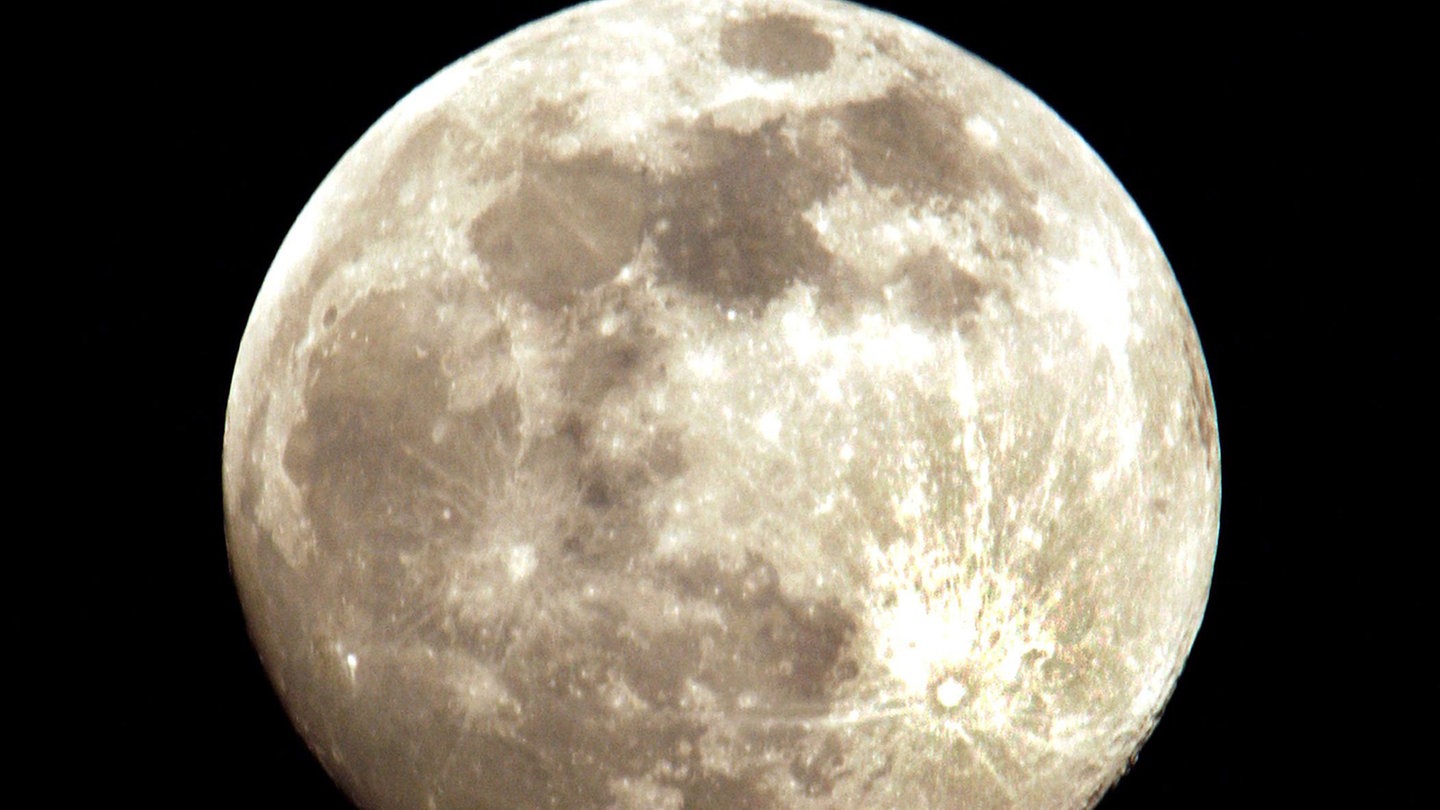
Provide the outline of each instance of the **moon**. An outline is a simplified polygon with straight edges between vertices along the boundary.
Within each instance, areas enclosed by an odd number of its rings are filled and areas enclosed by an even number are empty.
[[[612,0],[581,5],[518,30],[441,71],[384,114],[325,179],[286,237],[261,288],[239,351],[227,411],[223,465],[229,558],[252,638],[291,719],[334,780],[367,808],[765,809],[800,808],[1085,808],[1100,801],[1155,725],[1191,647],[1207,601],[1219,520],[1219,458],[1213,399],[1199,341],[1174,275],[1141,213],[1097,155],[1039,99],[981,60],[909,22],[855,5],[817,0]]]

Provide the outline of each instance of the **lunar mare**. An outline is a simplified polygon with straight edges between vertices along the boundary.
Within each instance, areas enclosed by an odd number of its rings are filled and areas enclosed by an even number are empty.
[[[396,105],[347,153],[299,216],[262,287],[241,346],[227,413],[224,468],[230,558],[252,636],[286,708],[321,762],[359,805],[377,808],[1079,808],[1095,804],[1152,729],[1192,644],[1207,597],[1218,523],[1219,463],[1212,397],[1196,334],[1170,268],[1140,213],[1100,160],[1050,109],[1003,74],[921,28],[857,6],[831,2],[622,0],[583,5],[521,29],[447,68]]]

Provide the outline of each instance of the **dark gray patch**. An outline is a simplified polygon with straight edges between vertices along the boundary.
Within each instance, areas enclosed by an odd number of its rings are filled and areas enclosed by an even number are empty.
[[[527,115],[528,120],[536,131],[548,134],[571,134],[579,118],[578,109],[580,98],[559,102],[554,102],[542,99],[538,100]]]
[[[956,153],[963,142],[958,125],[944,109],[918,95],[902,90],[896,90],[881,98],[845,105],[837,114],[856,169],[868,182],[879,185],[902,187],[929,187],[935,185],[938,179],[956,174],[958,169]]]
[[[603,478],[595,477],[585,482],[582,488],[582,501],[586,506],[600,510],[608,509],[617,503],[617,496],[612,492],[611,487]]]
[[[658,426],[640,445],[617,457],[606,453],[592,453],[592,470],[599,478],[612,499],[620,503],[628,502],[648,489],[678,476],[689,467],[684,452],[682,435],[676,428]]]
[[[650,224],[663,262],[662,275],[725,305],[759,308],[782,293],[792,282],[824,276],[833,260],[802,213],[839,185],[839,167],[827,165],[814,150],[797,150],[779,131],[784,121],[776,120],[751,133],[737,133],[703,122],[685,133],[687,150],[700,166],[695,171],[655,186]]]
[[[407,441],[417,441],[428,428],[420,427],[428,414],[442,411],[445,399],[443,380],[434,359],[418,357],[415,341],[429,342],[408,323],[399,294],[376,294],[359,303],[340,324],[341,332],[326,354],[318,355],[305,396],[307,418],[290,432],[283,460],[287,473],[303,490],[322,541],[355,543],[394,527],[380,516],[409,499],[405,486],[424,472],[400,450]]]
[[[937,248],[908,258],[902,265],[902,278],[897,286],[911,310],[932,327],[946,329],[979,310],[981,300],[990,293],[990,288],[977,278],[954,264]]]
[[[441,342],[433,327],[438,300],[426,292],[389,292],[372,294],[355,305],[331,327],[329,342],[316,352],[305,394],[306,418],[292,429],[282,459],[287,474],[300,488],[321,549],[343,562],[325,566],[341,587],[378,612],[393,609],[406,588],[393,561],[398,554],[462,531],[462,522],[441,520],[445,507],[460,515],[482,509],[479,496],[500,470],[509,469],[518,446],[519,402],[515,390],[504,389],[476,410],[465,414],[447,414],[449,382],[440,366]],[[444,443],[434,443],[432,429],[443,418],[452,426]]]
[[[842,667],[842,654],[858,628],[854,616],[833,603],[804,601],[796,603],[781,603],[761,613],[755,627],[756,646],[763,659],[775,661],[775,667],[786,690],[804,699],[822,699],[836,686],[846,672],[854,672],[853,667]]]
[[[689,680],[706,684],[709,675],[703,663],[704,655],[702,639],[715,634],[700,627],[677,624],[676,628],[650,634],[642,640],[623,639],[620,648],[626,652],[622,666],[627,681],[635,691],[650,704],[669,710],[682,710]]]
[[[645,491],[682,473],[686,467],[682,437],[675,428],[657,422],[640,443],[616,454],[605,439],[596,439],[598,413],[607,397],[617,390],[632,396],[634,389],[664,378],[659,339],[641,304],[630,300],[627,288],[608,287],[574,306],[571,316],[575,323],[555,374],[570,410],[556,432],[576,449],[576,489],[586,519],[563,539],[562,553],[571,559],[602,567],[624,564],[639,552],[654,546],[654,534],[639,511]],[[605,321],[607,329],[598,328]]]
[[[626,387],[644,373],[657,355],[653,336],[630,330],[609,335],[591,334],[582,335],[575,341],[559,375],[566,402],[582,412],[587,412],[599,405],[605,396],[615,389]]]
[[[332,305],[327,307],[322,316],[322,324],[326,327],[333,326],[337,319],[338,315],[338,311],[336,306]]]
[[[613,390],[632,392],[637,388],[664,379],[664,369],[660,360],[662,343],[652,320],[648,296],[622,285],[605,285],[573,306],[567,313],[569,323],[564,344],[557,353],[555,376],[562,388],[563,397],[573,412],[567,430],[585,432],[595,410]]]
[[[763,788],[758,779],[737,778],[714,772],[706,772],[682,786],[683,799],[682,810],[770,810],[776,806],[776,800],[770,792]]]
[[[987,190],[997,192],[1004,203],[1002,210],[1005,229],[1019,240],[1031,245],[1038,243],[1044,225],[1033,210],[1035,191],[1007,162],[1002,153],[974,148],[965,132],[963,114],[946,103],[902,87],[878,99],[844,105],[835,112],[856,171],[870,184],[900,188],[920,197],[936,194],[965,200]]]
[[[721,34],[721,57],[730,66],[750,70],[758,70],[776,77],[784,77],[826,71],[834,60],[835,47],[828,37],[816,30],[814,20],[794,15],[770,15],[727,23]]]
[[[648,526],[639,510],[635,496],[613,501],[601,500],[613,497],[608,485],[590,477],[582,483],[584,513],[578,525],[564,535],[561,542],[561,553],[566,560],[589,571],[605,571],[622,570],[638,556],[655,546],[656,540],[654,530]]]
[[[475,219],[470,228],[471,245],[502,289],[520,294],[541,307],[559,307],[614,276],[637,252],[644,222],[644,185],[641,173],[617,163],[608,155],[589,155],[563,161],[530,160],[521,168],[517,186]]]
[[[859,626],[855,616],[835,602],[790,598],[782,592],[773,565],[753,552],[739,569],[727,568],[708,556],[669,572],[677,588],[691,598],[717,606],[728,618],[728,628],[720,634],[704,628],[718,652],[706,659],[700,681],[713,684],[721,693],[734,696],[746,691],[758,695],[764,703],[805,711],[824,711],[824,705],[835,688],[859,672],[850,655],[849,645]]]

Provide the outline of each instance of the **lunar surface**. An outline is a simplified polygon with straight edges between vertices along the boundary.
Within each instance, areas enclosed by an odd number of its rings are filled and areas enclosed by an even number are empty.
[[[361,807],[669,810],[1082,808],[1096,803],[1152,729],[1191,647],[1207,598],[1218,524],[1219,464],[1212,395],[1194,328],[1170,268],[1136,206],[1089,147],[1040,101],[995,69],[914,25],[836,2],[623,0],[581,6],[517,31],[447,68],[396,105],[345,155],[298,218],[261,289],[239,353],[226,421],[224,470],[231,563],[255,644],[293,720],[327,770]]]

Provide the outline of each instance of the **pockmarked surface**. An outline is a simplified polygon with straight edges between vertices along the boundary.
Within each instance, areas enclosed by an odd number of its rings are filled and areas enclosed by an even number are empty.
[[[378,808],[1080,808],[1095,803],[1148,735],[1178,675],[1204,610],[1216,544],[1220,474],[1212,395],[1194,329],[1170,268],[1138,210],[1100,160],[1055,114],[1012,80],[947,42],[895,18],[837,2],[626,0],[586,5],[524,28],[446,69],[398,104],[344,157],[297,220],[262,287],[238,357],[223,454],[230,556],[253,639],[293,719],[329,772],[362,806]]]

